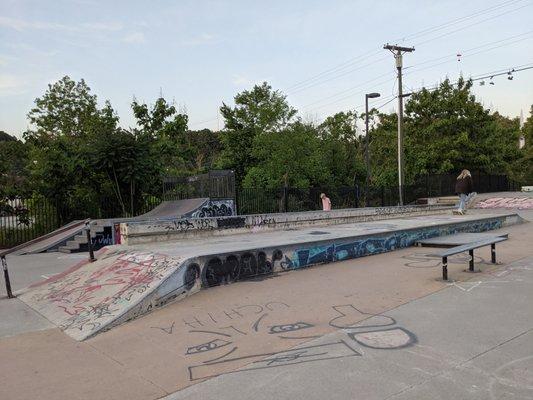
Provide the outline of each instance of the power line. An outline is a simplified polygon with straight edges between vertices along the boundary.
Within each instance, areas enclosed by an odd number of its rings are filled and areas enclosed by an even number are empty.
[[[473,81],[477,81],[490,78],[504,75],[508,75],[510,72],[515,73],[531,69],[533,69],[533,62],[529,63],[516,66],[497,70],[490,72],[486,72],[480,75],[474,75],[469,78]],[[384,97],[387,101],[379,106],[374,108],[379,109],[394,101],[397,97],[395,94],[394,96]],[[424,89],[429,90],[429,91],[438,89],[440,86],[440,84],[429,88],[424,87],[420,87],[416,89],[412,90],[410,94],[418,92]],[[315,111],[321,108],[337,103],[338,102],[333,102],[320,107],[309,110],[307,111]],[[350,109],[357,110],[362,108],[365,104],[360,104],[354,107],[350,107]],[[458,80],[450,84],[453,85],[457,84],[459,80]]]
[[[318,82],[311,83],[307,85],[288,92],[288,94],[295,94],[313,87],[319,85],[335,80],[352,73],[373,65],[388,58],[389,57],[382,57],[371,62],[350,70],[342,72],[342,73]]]
[[[373,82],[382,77],[389,75],[389,73],[385,73],[362,83],[341,91],[307,104],[302,108],[307,109],[308,107],[350,92],[367,84]],[[529,31],[521,34],[512,36],[498,41],[489,42],[479,46],[474,47],[466,51],[482,48],[492,44],[499,43],[518,37],[533,33],[533,31]],[[479,51],[475,53],[463,55],[462,58],[465,58],[498,48],[512,44],[530,38],[524,38],[515,41]],[[315,108],[312,108],[311,111],[315,111],[317,110],[339,102],[361,92],[359,91],[342,97],[334,101]],[[409,75],[415,72],[418,72],[451,62],[455,60],[449,60],[422,68],[416,68],[405,74],[405,75]],[[453,54],[422,62],[406,68],[408,69],[424,64],[439,60],[443,58],[452,56],[455,57],[458,55]],[[377,85],[390,81],[388,79],[387,81],[378,83]]]
[[[284,91],[287,93],[296,93],[310,88],[339,78],[376,63],[383,60],[382,58],[376,60],[361,67],[347,71],[343,71],[344,70],[359,63],[363,57],[379,53],[379,50],[367,52],[360,56],[356,57],[337,66],[329,69],[307,79],[301,81],[288,87]],[[490,7],[460,18],[436,26],[402,38],[402,40],[426,35],[438,31],[484,14],[486,14],[501,8],[522,2],[525,0],[510,0]],[[459,28],[453,31],[445,33],[441,35],[416,44],[414,46],[419,46],[440,38],[457,32],[490,20],[518,10],[531,5],[530,3],[517,8],[507,11]],[[339,75],[331,77],[327,77],[324,75],[333,75],[341,71],[343,72]]]
[[[318,85],[326,83],[375,64],[385,59],[385,57],[377,59],[354,69],[348,69],[367,59],[374,54],[378,54],[380,50],[372,50],[360,55],[319,73],[311,77],[298,82],[286,88],[285,92],[289,94],[297,93],[311,88]],[[521,3],[525,0],[508,0],[473,13],[420,31],[399,39],[405,41],[405,40],[423,36],[442,30],[461,23],[498,10]],[[419,46],[468,28],[499,17],[532,5],[529,3],[516,8],[503,12],[443,34],[415,44]],[[362,85],[358,85],[327,97],[332,98]],[[215,118],[209,120],[193,123],[191,126],[215,120]],[[322,99],[308,105],[324,101],[326,99]],[[429,68],[439,65],[435,64]],[[344,98],[337,100],[341,102]],[[294,89],[292,92],[288,89]]]
[[[470,54],[462,55],[461,58],[466,58],[483,53],[494,50],[499,48],[508,46],[532,38],[525,38],[521,39],[506,43],[476,52]],[[451,60],[447,60],[421,68],[416,68],[405,74],[406,75],[410,75],[411,73],[418,72],[436,67],[445,64],[456,61],[453,59]],[[445,57],[450,57],[449,55]],[[410,67],[411,68],[414,66]]]
[[[308,104],[303,107],[306,108],[312,105],[323,102],[324,101],[352,91],[353,90],[365,85],[385,76],[389,76],[391,72],[387,72],[364,82],[343,90],[327,97],[322,98],[318,100]],[[387,79],[388,83],[389,79]]]
[[[465,21],[466,20],[474,18],[481,15],[486,14],[509,5],[513,5],[520,2],[525,0],[509,0],[471,14],[458,18],[436,26],[427,28],[416,33],[397,39],[398,41],[402,41],[411,40],[417,37],[421,36],[441,30]]]
[[[415,44],[416,48],[422,45],[433,41],[452,34],[457,32],[468,28],[482,23],[502,16],[519,10],[524,8],[527,7],[531,6],[531,2],[520,7],[501,13],[471,24],[443,34],[427,40]]]
[[[465,50],[461,52],[460,57],[462,58],[470,56],[478,53],[464,55],[464,54],[474,50],[480,49],[484,47],[499,43],[505,42],[509,40],[514,39],[519,37],[533,34],[533,30],[499,40],[487,43]],[[455,53],[450,53],[450,54],[432,59],[420,62],[415,65],[421,65],[444,59],[447,59],[451,57],[455,57],[460,56]],[[409,69],[413,68],[413,66],[409,66],[404,69]],[[524,38],[520,40],[525,40],[529,38]],[[509,43],[504,44],[508,45]],[[511,42],[514,43],[516,42]]]

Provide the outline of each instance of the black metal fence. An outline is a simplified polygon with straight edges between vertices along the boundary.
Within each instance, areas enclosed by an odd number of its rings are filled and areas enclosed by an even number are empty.
[[[233,170],[214,170],[204,174],[187,177],[163,177],[163,198],[167,199],[198,198],[208,197],[214,199],[234,198],[236,193],[235,176]]]
[[[233,177],[229,174],[204,181],[204,189],[199,188],[176,185],[168,188],[159,196],[146,196],[138,200],[133,208],[123,209],[115,199],[101,199],[99,207],[93,206],[88,207],[84,204],[52,201],[44,198],[16,199],[9,201],[0,211],[0,248],[8,248],[30,240],[50,232],[74,220],[89,218],[114,218],[141,215],[153,209],[164,200],[175,200],[196,197],[213,197],[233,194],[236,201],[239,214],[251,214],[318,210],[322,208],[320,194],[326,193],[335,209],[399,205],[399,192],[397,187],[366,187],[357,185],[348,187],[279,188],[275,189],[253,188],[245,188],[235,191]],[[420,177],[415,183],[404,187],[404,204],[410,204],[421,198],[453,195],[456,176],[443,174]],[[511,181],[504,175],[490,175],[473,173],[474,189],[477,193],[519,190],[519,185]]]
[[[322,208],[320,194],[325,193],[330,199],[334,208],[338,209],[347,208],[388,206],[398,205],[400,201],[398,186],[386,187],[366,187],[362,184],[349,187],[329,187],[295,188],[289,187],[274,189],[252,188],[244,188],[237,191],[237,207],[240,214],[248,214],[318,210]],[[419,177],[414,184],[404,186],[403,191],[404,204],[411,204],[422,198],[451,196],[455,194],[455,186],[456,176],[448,174],[437,174]],[[504,175],[488,175],[477,172],[473,174],[474,190],[479,193],[519,190],[519,185],[511,181]]]

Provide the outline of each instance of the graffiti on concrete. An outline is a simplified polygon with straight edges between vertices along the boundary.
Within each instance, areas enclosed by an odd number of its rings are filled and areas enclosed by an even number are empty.
[[[222,257],[214,257],[209,259],[205,264],[203,274],[205,286],[216,286],[221,284],[262,275],[273,273],[272,262],[268,260],[266,253],[262,251],[256,252],[250,252],[248,251],[241,254],[233,254]]]
[[[235,215],[235,207],[234,202],[231,198],[226,200],[210,200],[209,203],[193,213],[192,216],[196,218],[219,217]]]
[[[156,288],[165,277],[179,266],[181,260],[150,252],[123,251],[103,254],[96,263],[100,263],[102,268],[92,268],[95,264],[90,264],[42,285],[32,291],[30,300],[33,306],[45,314],[51,308],[55,316],[62,314],[59,325],[60,329],[78,332],[73,335],[77,338],[83,338],[105,327],[112,322],[116,324],[132,319],[160,305],[151,298],[138,304],[133,309],[128,310],[129,306],[146,297],[151,290]],[[192,276],[199,276],[199,267],[192,265],[184,269],[181,278],[185,275],[189,281],[181,284],[181,291],[185,291],[187,287],[192,288]]]
[[[224,372],[213,372],[219,369],[229,369],[226,374],[231,373],[292,365],[327,360],[358,356],[362,355],[347,344],[343,340],[334,342],[309,346],[299,347],[294,349],[276,352],[249,355],[221,360],[221,359],[197,365],[193,365],[189,367],[189,379],[192,381],[210,378],[221,375]],[[226,355],[233,353],[232,351]]]
[[[414,345],[417,341],[416,336],[410,331],[399,325],[394,318],[384,315],[377,315],[360,311],[353,304],[332,306],[329,315],[325,315],[325,323],[294,319],[294,315],[299,312],[284,303],[271,303],[267,304],[251,304],[220,311],[214,314],[195,315],[184,320],[185,327],[191,335],[189,344],[184,345],[183,354],[189,362],[188,370],[190,382],[229,373],[291,365],[330,359],[358,356],[363,356],[362,352],[358,351],[357,346],[380,350],[388,350],[399,349]],[[341,336],[323,343],[300,346],[307,340],[318,338],[335,329],[341,329]],[[295,345],[298,347],[286,349]]]
[[[233,307],[233,308],[193,315],[182,321],[191,336],[191,343],[184,348],[184,355],[193,364],[188,367],[190,380],[192,381],[231,372],[238,368],[259,369],[360,354],[344,343],[345,348],[337,347],[343,344],[338,342],[302,348],[295,350],[279,350],[293,345],[293,341],[301,341],[320,337],[314,323],[308,321],[294,320],[289,305],[283,302],[272,301],[265,304],[247,304]],[[268,352],[257,352],[257,342],[267,346]]]
[[[173,332],[175,325],[175,321],[173,321],[171,325],[167,327],[149,327],[152,329],[156,329],[160,330],[165,333],[171,335]]]
[[[508,398],[519,399],[526,399],[533,398],[533,385],[531,376],[531,372],[533,368],[533,355],[527,355],[527,356],[515,359],[500,366],[490,375],[489,391],[491,400]]]
[[[93,250],[98,250],[105,246],[114,244],[113,241],[113,227],[111,226],[104,226],[102,232],[97,232],[96,234],[91,240],[93,246]]]
[[[351,304],[346,305],[336,305],[331,307],[338,315],[329,322],[329,326],[345,330],[348,336],[360,345],[368,348],[384,350],[398,349],[407,347],[416,344],[417,340],[416,336],[408,330],[398,325],[395,319],[387,315],[367,313],[360,310]]]
[[[515,209],[524,210],[529,209],[533,209],[533,198],[529,197],[517,198],[509,198],[507,197],[503,198],[497,197],[495,198],[490,198],[482,201],[477,204],[475,208],[490,209],[498,208]]]
[[[502,220],[489,220],[470,223],[392,232],[385,232],[364,238],[358,238],[345,243],[336,243],[314,244],[307,246],[287,246],[283,251],[279,248],[269,249],[258,249],[240,253],[216,255],[203,260],[201,273],[203,285],[209,287],[249,278],[269,275],[279,272],[303,268],[319,264],[356,258],[369,255],[377,254],[411,246],[418,240],[466,231],[471,232],[480,232],[499,228],[502,224]],[[408,260],[405,266],[418,267],[430,267],[439,265],[440,259],[434,258],[429,258],[425,255],[416,254],[403,257]],[[451,258],[449,262],[463,262],[462,254]],[[484,262],[483,258],[477,256],[478,262]]]
[[[233,228],[240,228],[245,227],[246,218],[242,217],[227,217],[225,218],[221,218],[217,219],[217,224],[218,228],[224,229]]]
[[[216,220],[204,219],[188,219],[184,218],[170,221],[157,221],[149,225],[148,228],[150,230],[161,230],[167,233],[176,232],[186,232],[194,230],[212,230],[217,228]]]

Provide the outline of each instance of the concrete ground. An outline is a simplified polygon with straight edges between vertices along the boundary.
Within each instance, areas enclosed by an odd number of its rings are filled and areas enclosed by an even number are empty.
[[[476,262],[483,273],[467,274],[467,258],[461,254],[450,259],[449,274],[453,282],[440,282],[440,261],[427,255],[432,248],[413,248],[286,273],[273,278],[240,282],[204,291],[83,342],[76,342],[15,300],[0,299],[0,398],[13,399],[156,399],[166,396],[170,399],[246,399],[250,398],[363,399],[533,399],[533,247],[533,231],[531,223],[501,229],[511,238],[497,247],[499,265],[491,266],[488,247],[476,252]],[[58,272],[75,263],[46,254],[47,273]],[[29,280],[46,270],[38,269],[42,254],[23,264]],[[533,219],[533,213],[521,212],[522,217]],[[24,285],[24,279],[16,277],[15,285]]]

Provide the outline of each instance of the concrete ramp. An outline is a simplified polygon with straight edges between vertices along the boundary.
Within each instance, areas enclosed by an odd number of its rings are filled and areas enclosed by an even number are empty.
[[[84,262],[25,291],[19,298],[77,340],[82,340],[151,311],[168,303],[194,293],[202,287],[207,288],[245,279],[270,276],[281,272],[301,269],[311,266],[378,254],[411,246],[422,240],[441,236],[489,231],[522,222],[516,213],[459,216],[447,215],[421,215],[414,217],[322,226],[319,230],[314,225],[300,228],[249,232],[212,238],[179,240],[130,246],[123,245],[108,247],[96,255],[98,260],[92,263]]]
[[[190,217],[204,209],[210,205],[210,198],[194,198],[180,200],[164,201],[152,210],[144,214],[130,218],[120,218],[93,220],[92,230],[94,235],[98,235],[104,237],[104,243],[109,244],[113,243],[113,226],[117,223],[152,220]],[[34,254],[49,251],[55,251],[70,247],[72,250],[77,251],[81,243],[86,243],[85,235],[84,231],[85,225],[83,220],[78,220],[70,223],[52,232],[20,245],[8,251],[17,254]],[[95,241],[92,246],[97,249],[102,247]],[[70,243],[73,241],[77,243]]]
[[[134,220],[156,219],[161,218],[170,218],[189,217],[196,212],[209,203],[209,198],[193,198],[191,199],[176,200],[168,201],[164,201],[152,210],[146,213],[132,219]]]
[[[95,334],[132,319],[183,295],[188,291],[192,293],[199,273],[194,267],[186,270],[182,267],[182,260],[178,257],[171,257],[153,252],[131,251],[122,251],[103,252],[94,263],[85,262],[75,266],[69,270],[34,286],[18,297],[76,340],[83,340]]]
[[[84,221],[76,220],[56,230],[49,233],[7,250],[6,252],[17,254],[32,254],[44,252],[52,248],[56,248],[65,243],[71,238],[81,233],[85,226]]]

